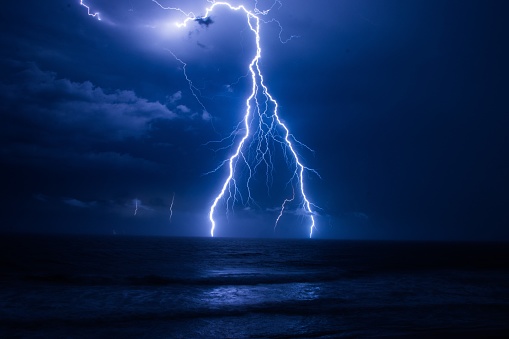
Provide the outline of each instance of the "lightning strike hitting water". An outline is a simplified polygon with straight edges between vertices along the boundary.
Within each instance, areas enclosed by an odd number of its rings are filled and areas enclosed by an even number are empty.
[[[248,177],[246,183],[247,195],[247,202],[255,203],[251,195],[250,182],[258,167],[262,165],[266,167],[266,185],[268,189],[271,183],[270,174],[274,168],[271,145],[280,144],[291,174],[286,185],[291,185],[293,192],[292,199],[285,199],[281,206],[274,228],[276,227],[285,210],[287,204],[295,200],[297,191],[301,199],[299,205],[300,211],[310,219],[309,237],[312,237],[315,226],[315,213],[311,207],[317,207],[310,202],[306,194],[304,182],[304,172],[309,171],[319,175],[312,169],[304,165],[295,149],[296,144],[311,150],[295,139],[281,119],[278,112],[279,104],[269,92],[264,82],[264,78],[259,64],[262,54],[260,31],[260,22],[267,23],[274,22],[278,24],[280,29],[279,38],[283,44],[296,37],[294,35],[284,41],[281,37],[282,25],[276,20],[263,21],[260,16],[267,15],[274,6],[282,4],[279,0],[275,0],[272,6],[266,10],[258,10],[256,0],[254,10],[250,11],[243,5],[235,6],[227,2],[207,0],[211,5],[205,9],[204,16],[197,16],[192,12],[186,12],[179,8],[173,7],[165,7],[155,0],[151,0],[163,9],[179,12],[186,17],[183,21],[176,24],[179,28],[186,27],[189,22],[195,21],[201,24],[208,25],[213,22],[210,16],[216,7],[227,7],[230,11],[240,12],[245,15],[250,31],[254,34],[256,51],[248,67],[248,72],[251,76],[251,91],[245,102],[245,112],[242,121],[238,123],[236,128],[226,139],[242,136],[237,145],[231,144],[234,151],[232,155],[221,163],[212,173],[228,164],[228,175],[224,181],[218,194],[213,200],[209,210],[209,218],[211,225],[210,233],[213,238],[216,227],[214,216],[220,200],[225,199],[227,216],[230,207],[238,200],[244,201],[240,193],[237,181],[237,167],[243,164],[247,167]],[[170,51],[177,61],[182,64],[184,74],[193,95],[206,112],[205,108],[195,92],[199,92],[188,77],[186,71],[187,64]],[[89,8],[81,0],[81,5],[87,8],[89,15],[99,18],[97,13],[92,14]],[[249,155],[250,150],[256,153],[253,160]],[[135,215],[137,210],[137,201]]]
[[[220,191],[213,201],[209,213],[209,219],[211,223],[210,233],[213,237],[216,226],[214,217],[215,211],[220,200],[226,197],[226,203],[227,211],[230,201],[235,202],[238,191],[236,179],[236,168],[239,160],[247,165],[249,172],[249,176],[247,180],[248,201],[252,200],[249,185],[254,170],[262,163],[266,165],[267,171],[267,186],[269,186],[269,169],[274,168],[268,144],[270,140],[280,144],[284,149],[286,156],[286,151],[290,152],[294,169],[290,182],[296,181],[302,200],[301,206],[310,219],[310,227],[309,236],[311,237],[315,228],[315,221],[311,203],[306,195],[303,177],[305,170],[314,171],[303,165],[294,147],[293,141],[300,144],[290,133],[288,128],[281,120],[278,113],[278,102],[273,98],[264,82],[264,78],[259,65],[262,54],[262,49],[260,41],[260,19],[258,15],[265,15],[271,10],[261,11],[255,8],[254,12],[249,11],[243,6],[234,6],[227,2],[219,2],[211,1],[211,6],[207,8],[204,15],[199,17],[191,12],[187,13],[179,8],[165,7],[153,0],[160,8],[178,11],[187,17],[183,22],[177,23],[177,27],[184,27],[191,21],[197,21],[202,22],[208,19],[215,8],[222,5],[233,11],[239,11],[245,13],[250,30],[254,33],[256,46],[256,53],[248,66],[252,81],[251,92],[245,102],[246,109],[243,121],[244,133],[233,154],[219,166],[216,170],[228,163],[229,173],[222,186]],[[247,152],[246,143],[252,135],[258,142],[252,142],[247,148],[254,145],[257,154],[253,168],[249,164],[245,154]],[[295,194],[291,199],[285,199],[281,207],[280,213],[276,221],[276,226],[283,213],[286,203],[294,200]],[[258,126],[252,131],[251,122],[255,111],[258,115]],[[261,89],[266,103],[260,103],[256,95]],[[277,129],[283,129],[282,135],[278,134]],[[235,132],[241,132],[240,123]],[[269,102],[274,106],[269,112]],[[276,0],[275,4],[280,2]]]

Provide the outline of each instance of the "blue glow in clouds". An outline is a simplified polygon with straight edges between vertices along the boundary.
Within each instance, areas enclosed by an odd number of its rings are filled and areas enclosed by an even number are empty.
[[[256,52],[249,65],[249,74],[251,74],[251,92],[245,102],[245,113],[242,122],[238,124],[236,130],[229,136],[243,136],[235,147],[232,143],[234,153],[213,171],[216,171],[226,165],[228,166],[228,175],[224,181],[219,192],[212,202],[209,212],[209,218],[211,225],[210,233],[213,238],[216,227],[214,216],[220,200],[226,199],[226,211],[238,200],[244,201],[240,195],[236,173],[237,167],[243,164],[247,167],[248,176],[246,186],[248,196],[246,201],[255,202],[251,195],[250,182],[258,166],[263,165],[267,167],[267,185],[270,170],[274,168],[271,145],[280,145],[291,174],[289,179],[283,185],[291,185],[293,192],[293,196],[285,199],[281,205],[279,214],[276,220],[274,228],[276,227],[288,203],[293,201],[300,196],[299,212],[309,217],[309,237],[312,237],[315,226],[315,213],[312,209],[313,205],[307,197],[303,177],[306,170],[318,174],[314,170],[305,166],[299,157],[295,149],[295,144],[306,147],[294,138],[286,125],[282,122],[278,113],[278,103],[269,92],[259,65],[262,54],[262,49],[260,40],[260,16],[268,14],[270,10],[280,2],[276,0],[270,9],[262,11],[256,8],[251,12],[242,5],[236,7],[227,2],[217,2],[209,0],[210,5],[202,16],[197,16],[191,12],[187,13],[178,7],[165,7],[156,1],[151,0],[163,9],[180,12],[186,18],[175,25],[179,28],[185,28],[189,22],[197,21],[202,22],[206,21],[217,6],[226,7],[233,11],[243,13],[246,17],[247,23],[255,38]],[[193,94],[205,111],[205,107],[198,99],[195,93],[191,82],[185,73]],[[98,13],[91,14],[90,9],[81,1],[81,5],[87,7],[89,15],[98,16]],[[175,58],[185,66],[187,65],[172,53]],[[282,26],[274,18],[269,22],[276,22],[280,27]],[[250,151],[254,153],[254,157],[247,156]],[[281,40],[281,34],[280,39],[282,43],[288,42]]]

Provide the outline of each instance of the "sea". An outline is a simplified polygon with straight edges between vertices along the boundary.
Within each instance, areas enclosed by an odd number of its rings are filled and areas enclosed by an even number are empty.
[[[507,243],[477,243],[354,241],[298,239],[175,238],[171,237],[7,235],[1,235],[0,243],[0,338],[364,338],[509,338],[509,247]]]

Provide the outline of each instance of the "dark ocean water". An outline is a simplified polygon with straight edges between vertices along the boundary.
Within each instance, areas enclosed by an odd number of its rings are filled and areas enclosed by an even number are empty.
[[[120,237],[68,236],[4,236],[0,240],[0,337],[62,337],[211,338],[318,338],[355,337],[462,338],[509,337],[509,248],[506,244],[389,242],[369,242],[306,240]]]

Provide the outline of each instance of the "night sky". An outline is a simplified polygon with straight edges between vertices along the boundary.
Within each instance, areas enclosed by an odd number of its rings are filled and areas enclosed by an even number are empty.
[[[255,48],[244,15],[223,8],[213,12],[210,22],[192,22],[185,28],[176,28],[175,22],[185,19],[180,12],[163,10],[150,0],[114,1],[86,1],[93,11],[100,12],[101,21],[89,16],[78,0],[5,1],[0,12],[1,41],[0,70],[0,151],[2,194],[0,231],[11,232],[209,236],[208,210],[226,175],[225,168],[207,176],[232,152],[211,141],[223,139],[241,121],[250,79],[244,77]],[[263,53],[260,64],[270,91],[280,104],[280,115],[296,137],[316,152],[298,148],[304,162],[321,175],[305,174],[308,196],[318,206],[316,238],[363,239],[468,240],[509,240],[509,113],[508,104],[509,86],[507,8],[505,1],[431,0],[281,0],[266,17],[261,29]],[[286,198],[276,194],[286,184],[275,170],[269,192],[255,204],[235,207],[226,222],[224,209],[218,209],[219,236],[307,237],[309,220],[296,209],[288,209],[276,233],[273,229],[279,203]],[[177,5],[200,16],[208,1],[160,1],[164,5]],[[172,53],[186,63],[187,74],[196,87],[199,101],[191,93],[180,63]],[[258,9],[269,8],[273,1],[258,0]],[[234,1],[253,9],[254,0]],[[171,222],[169,207],[175,195]]]

